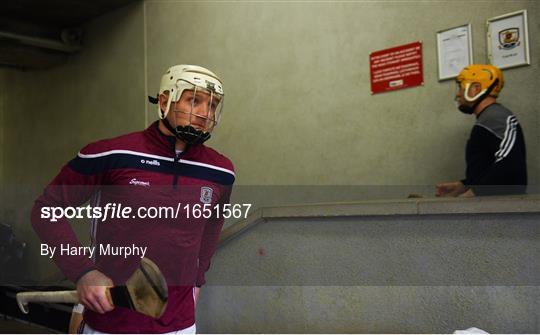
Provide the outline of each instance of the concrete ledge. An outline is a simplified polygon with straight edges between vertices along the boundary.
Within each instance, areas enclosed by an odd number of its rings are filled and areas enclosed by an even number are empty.
[[[540,212],[540,195],[527,195],[527,196],[483,197],[479,197],[468,199],[453,198],[447,199],[426,199],[418,202],[418,215],[437,214],[476,214],[499,213],[533,213]]]
[[[255,225],[261,221],[264,221],[262,215],[262,209],[258,209],[253,212],[245,219],[241,220],[237,222],[231,226],[223,230],[220,235],[219,241],[219,245],[232,238],[238,235],[247,229],[254,225]]]
[[[416,202],[403,200],[389,202],[377,200],[379,201],[369,201],[342,203],[329,203],[306,205],[300,205],[276,207],[262,208],[263,218],[281,218],[312,217],[356,216],[361,215],[361,216],[409,215],[417,214],[417,206]]]
[[[406,215],[436,215],[455,214],[536,213],[540,212],[540,195],[524,195],[522,196],[498,196],[467,198],[422,198],[391,200],[378,200],[354,202],[332,203],[304,204],[275,207],[266,207],[260,208],[251,213],[247,218],[235,223],[221,232],[220,244],[238,235],[247,229],[259,223],[270,219],[293,218],[318,218],[341,217],[383,216]]]

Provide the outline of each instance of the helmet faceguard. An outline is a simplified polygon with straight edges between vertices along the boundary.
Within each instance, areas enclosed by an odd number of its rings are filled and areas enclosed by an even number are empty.
[[[212,130],[219,123],[224,101],[223,86],[220,79],[214,73],[203,67],[192,65],[178,65],[170,68],[162,77],[159,94],[157,99],[151,98],[150,101],[158,104],[158,115],[168,129],[179,139],[190,145],[202,143],[210,138]],[[185,124],[177,124],[175,116],[172,126],[166,116],[171,112],[175,113],[181,113]],[[167,96],[165,107],[158,101],[161,95]],[[191,102],[186,105],[186,101]]]

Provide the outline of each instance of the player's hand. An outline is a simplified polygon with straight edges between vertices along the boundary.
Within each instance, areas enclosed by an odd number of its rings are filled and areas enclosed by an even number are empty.
[[[436,196],[439,197],[454,197],[458,196],[463,193],[466,189],[466,188],[461,181],[458,181],[454,182],[449,182],[441,183],[436,186]]]
[[[195,307],[196,307],[200,292],[200,287],[194,287],[194,299]]]
[[[112,287],[113,283],[111,279],[101,272],[97,270],[92,270],[81,277],[77,283],[77,290],[80,303],[84,305],[87,308],[95,312],[102,314],[113,310],[114,308],[107,295],[106,291],[107,287]]]

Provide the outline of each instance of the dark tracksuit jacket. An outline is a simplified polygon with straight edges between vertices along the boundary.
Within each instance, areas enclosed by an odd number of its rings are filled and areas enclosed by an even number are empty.
[[[516,117],[506,108],[500,104],[496,103],[485,108],[478,116],[466,146],[466,177],[462,182],[467,186],[471,187],[474,193],[478,195],[517,194],[525,193],[527,182],[526,151],[523,133]]]
[[[161,318],[154,319],[121,307],[102,315],[86,309],[84,316],[85,322],[98,331],[110,333],[161,333],[183,329],[195,324],[193,287],[203,285],[205,281],[204,273],[209,269],[211,258],[215,250],[223,223],[223,216],[218,217],[214,212],[206,218],[193,210],[183,206],[205,205],[212,207],[228,203],[235,176],[233,166],[229,159],[204,145],[195,145],[179,155],[175,151],[175,138],[162,134],[156,122],[145,130],[93,143],[83,148],[76,157],[67,164],[45,189],[42,195],[36,200],[32,213],[32,225],[44,244],[59,247],[80,245],[67,219],[52,223],[42,215],[44,206],[55,207],[80,206],[89,200],[95,206],[104,207],[108,202],[134,208],[168,206],[175,209],[175,217],[148,218],[134,217],[128,219],[114,218],[92,218],[92,239],[95,246],[129,247],[133,245],[147,248],[146,256],[157,264],[164,275],[169,289],[167,309]],[[75,282],[83,275],[94,268],[100,270],[112,279],[115,285],[123,285],[141,260],[139,255],[128,256],[110,253],[101,254],[97,250],[93,261],[86,255],[59,255],[58,250],[54,259],[67,278]]]

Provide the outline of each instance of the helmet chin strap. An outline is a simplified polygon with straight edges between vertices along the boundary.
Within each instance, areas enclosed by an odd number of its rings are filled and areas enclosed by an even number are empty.
[[[476,100],[476,101],[472,106],[466,105],[463,104],[458,106],[459,111],[460,111],[463,113],[468,115],[473,114],[475,109],[478,105],[485,97],[481,97]]]
[[[466,100],[470,102],[475,101],[472,106],[466,105],[460,105],[458,106],[458,110],[465,114],[473,114],[475,109],[480,103],[482,101],[488,96],[497,85],[498,83],[498,79],[496,79],[488,88],[488,89],[484,91],[486,92],[480,93],[476,96],[476,100],[474,100],[474,96],[470,101],[467,97],[468,91],[470,87],[468,84],[466,91],[464,92],[465,96],[465,100]]]
[[[172,127],[167,118],[162,119],[165,126],[175,137],[184,142],[189,146],[203,143],[211,137],[211,133],[201,131],[196,129],[190,125],[184,126],[176,126],[176,128]]]

